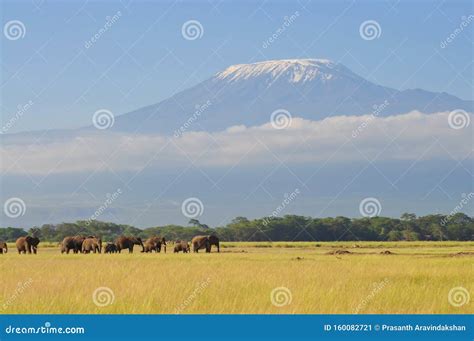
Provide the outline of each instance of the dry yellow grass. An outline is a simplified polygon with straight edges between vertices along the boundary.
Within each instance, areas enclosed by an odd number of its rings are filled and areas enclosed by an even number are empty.
[[[138,252],[117,254],[61,255],[57,248],[40,248],[38,255],[17,255],[12,247],[7,255],[0,255],[2,280],[0,309],[5,313],[64,313],[68,314],[93,313],[239,313],[271,314],[292,313],[380,313],[384,314],[395,313],[474,313],[472,302],[456,307],[448,303],[448,292],[455,287],[463,287],[472,293],[474,278],[474,259],[473,255],[449,256],[459,252],[474,252],[474,243],[442,243],[275,243],[267,247],[254,243],[227,243],[220,253],[204,254],[143,254]],[[96,297],[96,301],[110,304],[99,307],[92,298],[95,290],[102,287],[111,288],[114,300],[106,290]],[[288,288],[274,293],[274,303],[288,303],[280,307],[272,303],[271,291],[281,287]],[[353,254],[331,255],[327,253],[342,248]],[[394,255],[380,255],[381,250],[391,250]]]

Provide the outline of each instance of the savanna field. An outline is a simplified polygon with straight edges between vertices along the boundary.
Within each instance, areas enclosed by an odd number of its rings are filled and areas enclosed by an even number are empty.
[[[474,279],[474,242],[283,242],[279,243],[251,242],[223,242],[221,252],[181,254],[172,254],[172,244],[168,244],[168,253],[143,254],[137,246],[133,254],[61,254],[56,244],[41,243],[37,255],[19,255],[13,245],[9,245],[9,252],[0,256],[2,279],[0,308],[2,313],[75,314],[175,314],[230,314],[234,313],[257,314],[402,314],[470,314],[474,313],[472,302],[466,302],[465,293],[453,293],[454,303],[462,301],[462,305],[451,304],[448,299],[450,289],[463,286],[472,296]]]

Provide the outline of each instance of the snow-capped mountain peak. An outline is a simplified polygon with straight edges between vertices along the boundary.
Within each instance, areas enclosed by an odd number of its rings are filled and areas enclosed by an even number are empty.
[[[371,82],[358,75],[342,64],[324,59],[285,59],[233,65],[198,84],[156,104],[142,108],[136,111],[116,117],[112,130],[121,131],[174,134],[181,129],[188,131],[221,131],[233,126],[255,126],[268,123],[271,113],[280,108],[289,111],[292,116],[316,121],[334,115],[364,115],[371,114],[375,107],[387,103],[378,115],[383,116],[404,113],[414,110],[421,110],[426,113],[460,109],[472,111],[473,101],[464,101],[456,97],[420,90],[407,90],[401,91]],[[188,127],[182,122],[187,122],[194,116],[196,122]],[[203,111],[196,112],[197,107],[206,107]],[[90,129],[96,129],[93,125]]]
[[[257,77],[266,76],[270,77],[274,80],[278,79],[282,77],[292,83],[304,82],[311,81],[317,78],[323,80],[330,80],[336,72],[341,71],[340,65],[329,60],[325,59],[286,59],[284,60],[273,60],[248,64],[241,64],[233,65],[215,75],[216,79],[232,82]]]

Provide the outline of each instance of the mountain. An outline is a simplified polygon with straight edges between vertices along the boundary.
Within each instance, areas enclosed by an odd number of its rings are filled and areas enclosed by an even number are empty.
[[[356,74],[342,64],[323,59],[292,59],[233,65],[210,78],[159,103],[116,117],[112,131],[171,134],[185,124],[187,130],[219,131],[235,125],[259,125],[269,121],[272,112],[278,109],[284,109],[290,112],[292,116],[315,120],[337,115],[358,115],[369,114],[382,105],[382,109],[377,111],[377,115],[384,116],[418,110],[428,113],[458,109],[472,111],[474,101],[466,101],[445,93],[436,93],[418,89],[401,91],[375,84]]]

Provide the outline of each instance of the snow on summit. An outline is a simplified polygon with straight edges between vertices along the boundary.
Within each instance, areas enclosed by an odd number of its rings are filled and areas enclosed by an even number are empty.
[[[289,82],[293,83],[311,81],[317,78],[324,80],[330,80],[333,76],[335,70],[340,68],[338,64],[326,59],[288,59],[284,60],[276,60],[260,62],[249,64],[242,64],[232,65],[223,71],[216,74],[216,78],[230,82],[262,76],[270,76],[274,79],[282,77],[287,78]]]

